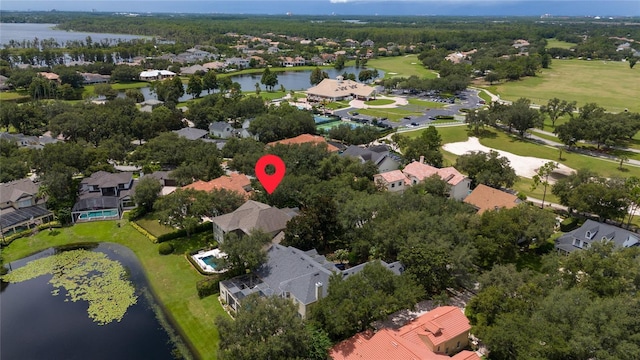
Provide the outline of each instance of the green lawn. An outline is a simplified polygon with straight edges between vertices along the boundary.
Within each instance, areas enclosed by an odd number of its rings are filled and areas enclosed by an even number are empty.
[[[432,71],[425,68],[417,57],[417,55],[405,55],[407,56],[387,57],[380,57],[367,61],[367,67],[377,68],[385,71],[385,78],[400,77],[409,77],[414,75],[420,78],[435,78],[438,76]]]
[[[556,48],[569,49],[576,46],[578,44],[558,40],[554,38],[550,38],[552,39],[547,39],[547,48]]]
[[[579,107],[586,103],[593,102],[612,112],[619,112],[629,109],[629,111],[640,112],[640,101],[634,101],[638,96],[638,85],[640,81],[640,68],[630,69],[628,63],[597,60],[590,61],[582,60],[553,60],[550,69],[542,69],[538,76],[526,78],[522,80],[502,83],[487,88],[495,89],[494,93],[499,94],[502,99],[514,101],[521,97],[529,98],[535,104],[546,104],[548,100],[555,97],[569,101],[577,101]]]
[[[137,224],[146,230],[152,235],[156,237],[165,234],[169,233],[177,229],[161,224],[157,218],[152,214],[148,214],[142,218],[135,221]]]
[[[418,116],[423,115],[423,112],[414,110],[408,109],[404,107],[396,107],[398,108],[366,109],[360,109],[357,111],[361,114],[381,118],[386,117],[392,121],[397,121],[406,116]]]
[[[364,103],[367,105],[375,105],[373,106],[382,105],[387,105],[395,103],[395,101],[390,99],[374,99],[376,100],[365,101]]]
[[[113,89],[116,90],[138,89],[150,86],[150,82],[128,82],[126,83],[118,83],[110,84]],[[89,96],[93,96],[94,94],[95,85],[85,85],[83,89],[83,98]]]
[[[408,104],[428,108],[442,108],[446,105],[442,103],[423,100],[421,100],[413,98],[408,98]]]
[[[24,92],[10,91],[6,91],[4,92],[0,92],[0,101],[9,100],[9,101],[16,100],[30,97]]]
[[[335,102],[330,102],[323,106],[325,107],[325,108],[334,110],[338,109],[347,108],[350,106],[348,102],[344,101],[337,101]]]
[[[179,329],[198,352],[199,357],[203,359],[215,359],[219,338],[214,322],[218,315],[227,316],[215,296],[210,296],[204,299],[199,299],[196,292],[195,282],[203,278],[185,258],[183,251],[178,254],[163,256],[158,255],[158,245],[152,243],[129,225],[126,220],[122,222],[122,227],[116,227],[116,221],[100,221],[102,222],[85,223],[53,231],[43,231],[34,236],[16,240],[3,250],[3,258],[8,262],[16,260],[50,247],[85,242],[114,242],[128,247],[135,253],[142,265],[158,300],[161,302],[178,325]],[[191,242],[191,239],[178,239],[183,243]]]

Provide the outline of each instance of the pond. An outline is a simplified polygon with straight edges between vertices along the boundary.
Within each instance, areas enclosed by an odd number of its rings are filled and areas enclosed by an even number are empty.
[[[68,31],[53,29],[56,24],[28,23],[0,23],[0,45],[9,44],[10,39],[20,43],[23,41],[33,41],[35,37],[41,40],[54,38],[56,42],[62,46],[69,41],[85,41],[89,35],[94,43],[99,43],[105,41],[109,43],[116,43],[118,39],[126,41],[138,38],[146,38],[142,36],[122,34],[97,33]]]
[[[8,265],[15,274],[32,273],[18,282],[2,283],[2,297],[0,335],[2,341],[0,359],[174,359],[175,354],[191,357],[183,342],[168,323],[150,291],[145,275],[135,255],[128,248],[112,243],[91,244],[83,249],[65,250],[48,249]],[[103,270],[107,268],[119,269],[124,275],[124,282],[118,275],[117,285],[100,294],[99,285],[113,286]],[[55,264],[49,274],[33,277],[34,264],[40,264],[40,273],[45,264]],[[84,267],[92,267],[83,274],[78,269]],[[70,257],[79,263],[66,262]],[[133,298],[134,305],[128,303]]]
[[[311,87],[310,80],[311,70],[295,71],[278,72],[278,85],[274,88],[278,90],[282,84],[287,91],[292,90],[306,90]],[[262,75],[260,72],[255,74],[239,75],[232,76],[232,81],[240,84],[242,91],[255,91],[255,83],[260,83]],[[349,66],[340,71],[332,68],[322,70],[329,74],[329,78],[334,79],[345,72],[357,74],[363,69],[358,69],[354,66]],[[149,87],[145,87],[140,89],[146,100],[153,99],[157,99],[156,95],[152,93]],[[178,100],[182,102],[192,99],[191,95],[185,94]],[[378,70],[380,78],[384,77],[384,71]],[[206,96],[208,91],[203,91],[200,96]],[[265,91],[265,87],[261,84],[261,91]],[[119,95],[124,97],[124,91]],[[187,85],[185,84],[185,91]]]

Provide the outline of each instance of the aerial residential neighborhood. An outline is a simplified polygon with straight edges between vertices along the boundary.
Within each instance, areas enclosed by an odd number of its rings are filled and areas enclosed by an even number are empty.
[[[284,10],[281,4],[241,2],[246,8],[228,12],[176,13],[197,5],[185,2],[172,12],[141,11],[90,1],[95,8],[83,10],[28,11],[11,2],[0,10],[0,277],[2,310],[0,358],[90,358],[94,355],[112,359],[423,359],[427,360],[588,359],[632,359],[639,352],[640,258],[640,106],[638,98],[640,39],[638,15],[582,16],[579,7],[557,8],[559,16],[526,5],[526,17],[507,6],[490,15],[464,15],[478,4],[456,9],[453,2],[415,2],[413,10],[461,12],[455,16],[404,15],[406,2],[305,2]],[[222,1],[219,9],[239,5]]]

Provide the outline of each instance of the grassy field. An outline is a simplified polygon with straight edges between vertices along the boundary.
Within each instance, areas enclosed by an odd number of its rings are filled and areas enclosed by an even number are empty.
[[[85,242],[112,242],[127,246],[136,254],[142,265],[158,300],[163,304],[182,332],[195,348],[202,359],[215,359],[219,336],[213,321],[218,315],[227,316],[215,296],[199,299],[196,292],[195,282],[203,278],[184,257],[184,251],[173,255],[162,256],[158,254],[157,244],[153,244],[125,221],[119,228],[114,220],[80,224],[50,232],[44,231],[34,236],[16,240],[3,250],[3,258],[9,262],[50,247]],[[177,239],[184,244],[192,239]]]
[[[4,100],[11,101],[30,97],[23,92],[9,91],[2,91],[4,92],[0,92],[0,101],[6,101]]]
[[[578,44],[558,40],[554,38],[550,39],[547,39],[547,48],[556,48],[569,49],[576,46]]]
[[[116,90],[138,89],[148,87],[150,83],[148,82],[129,82],[127,83],[118,83],[110,84],[113,89]],[[95,96],[94,92],[95,86],[93,85],[85,85],[83,91],[83,98],[90,96]]]
[[[543,69],[538,76],[527,78],[521,81],[507,82],[489,87],[495,93],[500,95],[502,99],[514,101],[521,97],[530,98],[534,104],[546,104],[548,100],[555,97],[569,101],[577,101],[579,106],[592,102],[596,103],[609,111],[620,112],[626,110],[640,112],[640,101],[632,100],[638,97],[638,84],[640,84],[640,68],[630,69],[626,62],[614,62],[598,60],[591,61],[579,60],[553,60],[550,69]]]
[[[413,98],[408,98],[408,104],[428,108],[444,108],[445,104],[444,103],[421,100]]]
[[[367,67],[377,68],[385,71],[385,78],[400,77],[409,77],[414,75],[420,78],[435,78],[438,76],[433,71],[426,69],[416,55],[405,55],[407,56],[389,57],[380,57],[367,61]]]
[[[423,115],[423,111],[417,111],[403,107],[398,107],[398,108],[364,109],[360,109],[357,111],[361,114],[381,118],[385,117],[392,121],[397,121],[406,116],[419,116]]]

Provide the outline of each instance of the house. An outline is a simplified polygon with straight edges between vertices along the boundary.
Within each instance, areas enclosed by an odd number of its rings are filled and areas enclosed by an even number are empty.
[[[449,54],[445,57],[445,60],[449,61],[455,64],[463,63],[464,62],[468,62],[469,55],[473,54],[477,52],[477,49],[474,49],[467,52],[457,52]]]
[[[72,209],[72,222],[79,222],[99,220],[119,219],[124,210],[134,208],[135,204],[132,199],[134,185],[133,172],[110,173],[103,171],[98,171],[83,179],[80,184],[80,188],[78,198]]]
[[[490,210],[495,210],[503,208],[509,209],[517,206],[521,201],[515,195],[481,184],[480,183],[463,201],[473,206],[478,210],[478,214],[480,215],[484,212]]]
[[[219,243],[224,242],[224,236],[229,233],[233,232],[241,236],[250,234],[255,228],[269,234],[273,237],[286,228],[286,224],[298,211],[294,209],[279,209],[253,200],[249,200],[233,212],[215,217],[212,219],[214,231],[214,238]]]
[[[235,192],[247,198],[252,194],[251,180],[246,175],[237,173],[231,173],[228,175],[224,175],[215,179],[213,179],[207,182],[200,180],[188,185],[184,186],[183,189],[192,189],[194,190],[210,192],[216,189],[223,189],[229,191]]]
[[[622,228],[604,223],[600,223],[592,220],[587,220],[581,227],[560,237],[556,240],[555,247],[558,252],[567,254],[571,252],[589,248],[592,243],[599,241],[610,241],[614,243],[617,248],[621,248],[636,247],[640,246],[640,235]]]
[[[183,75],[191,75],[195,74],[199,72],[203,72],[206,73],[209,69],[201,65],[198,64],[186,67],[181,67],[179,72]]]
[[[251,294],[256,293],[262,296],[278,296],[289,299],[297,306],[299,315],[304,318],[313,304],[328,294],[329,278],[335,274],[343,274],[348,271],[352,274],[359,272],[366,264],[342,272],[331,262],[327,261],[325,257],[318,254],[316,250],[303,251],[292,247],[287,247],[277,244],[272,244],[267,252],[267,262],[251,274],[241,276],[220,282],[220,299],[236,312],[241,303],[242,299]],[[397,262],[390,264],[380,261],[386,267],[396,274],[400,274],[404,270],[401,264]]]
[[[209,133],[207,130],[198,129],[196,128],[195,128],[188,127],[177,130],[172,131],[177,134],[179,136],[186,139],[191,140],[205,139]]]
[[[280,57],[279,59],[281,63],[281,66],[286,67],[290,67],[303,66],[306,64],[306,60],[302,57],[298,56],[294,58],[290,57]]]
[[[462,200],[470,193],[471,180],[452,167],[442,168],[440,169],[424,163],[424,158],[422,155],[419,161],[415,161],[407,165],[402,171],[407,177],[412,185],[422,182],[427,178],[435,174],[436,174],[451,186],[450,195],[453,198],[457,200]]]
[[[307,99],[310,101],[321,101],[326,100],[333,101],[357,99],[365,100],[369,100],[375,96],[376,92],[374,87],[361,83],[350,80],[344,80],[343,76],[338,76],[335,80],[326,78],[322,80],[319,84],[307,90]]]
[[[385,189],[391,192],[398,192],[402,193],[407,187],[411,185],[410,182],[404,173],[400,170],[394,170],[385,172],[374,175],[374,182],[378,188]]]
[[[362,47],[372,47],[374,46],[374,42],[372,40],[368,39],[364,41],[361,44]]]
[[[28,148],[33,149],[41,149],[47,144],[51,143],[55,143],[59,141],[59,139],[50,137],[46,133],[41,136],[33,136],[25,135],[20,133],[16,134],[11,134],[7,132],[0,132],[0,140],[3,140],[15,143],[20,147]]]
[[[363,163],[370,161],[374,163],[378,169],[378,173],[383,173],[398,169],[400,165],[400,159],[395,156],[391,155],[389,147],[383,145],[371,146],[367,148],[351,145],[341,154],[344,156],[349,156],[357,158]]]
[[[464,350],[469,344],[469,332],[471,328],[468,320],[459,308],[451,306],[443,306],[428,312],[409,323],[396,330],[384,328],[375,333],[369,332],[361,333],[334,346],[329,352],[329,357],[335,360],[378,359],[396,360],[400,359],[443,360],[481,360],[475,352]]]
[[[519,39],[515,40],[512,46],[517,49],[522,49],[527,47],[531,45],[530,44],[527,40],[522,39]]]
[[[234,135],[234,129],[229,123],[225,122],[214,122],[209,125],[209,133],[210,135],[218,138],[227,139]]]
[[[222,69],[227,65],[223,62],[219,61],[212,61],[214,62],[209,62],[202,65],[205,69],[210,70],[218,70]]]
[[[225,66],[228,67],[234,66],[240,69],[247,68],[249,67],[250,61],[249,59],[241,58],[237,57],[233,57],[225,60]]]
[[[22,179],[0,184],[0,232],[2,235],[19,231],[30,228],[35,225],[49,222],[53,220],[53,213],[46,209],[44,199],[38,197],[39,186],[29,178]]]
[[[268,143],[267,145],[272,147],[278,144],[287,145],[298,145],[306,143],[310,143],[323,146],[326,146],[329,152],[338,152],[339,150],[338,148],[332,145],[327,143],[324,137],[315,135],[307,134],[303,134],[296,137],[276,141]]]
[[[160,195],[167,195],[174,192],[177,188],[178,185],[176,180],[171,176],[170,171],[155,171],[155,172],[141,176],[140,179],[143,179],[148,177],[153,178],[159,181],[162,187],[161,192],[160,190]]]
[[[1,75],[0,76],[0,91],[6,90],[10,90],[11,89],[11,85],[8,82],[8,77]]]
[[[176,73],[166,70],[149,70],[145,71],[142,71],[139,75],[139,79],[142,81],[152,81],[165,79],[169,78],[173,78],[176,74]]]
[[[56,82],[60,83],[61,81],[59,75],[54,73],[48,72],[38,72],[38,75],[50,81]]]
[[[90,84],[107,83],[109,82],[111,77],[110,75],[106,75],[90,73],[81,73],[81,74],[83,78],[83,83],[86,84]]]

